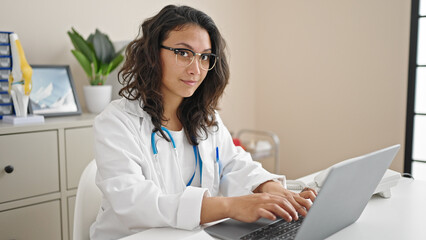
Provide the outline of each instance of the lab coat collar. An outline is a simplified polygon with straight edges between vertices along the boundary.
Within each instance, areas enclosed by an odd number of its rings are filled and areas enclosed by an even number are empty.
[[[127,113],[143,118],[145,118],[150,115],[146,113],[143,109],[143,104],[144,103],[140,104],[140,100],[129,100],[125,98],[123,98],[119,101],[122,101],[123,108]]]

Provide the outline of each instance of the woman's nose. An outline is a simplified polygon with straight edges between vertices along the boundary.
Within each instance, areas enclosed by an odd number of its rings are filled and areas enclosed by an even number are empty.
[[[192,75],[199,75],[201,72],[200,66],[200,62],[198,58],[196,57],[198,56],[195,56],[193,61],[187,68],[188,73]]]

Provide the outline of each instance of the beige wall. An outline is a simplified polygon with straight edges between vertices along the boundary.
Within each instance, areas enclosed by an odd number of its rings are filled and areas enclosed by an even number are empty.
[[[0,30],[15,31],[20,37],[29,62],[33,64],[70,64],[80,100],[84,106],[82,87],[87,84],[84,73],[70,52],[72,46],[65,32],[73,26],[85,36],[97,28],[109,34],[113,41],[129,40],[135,37],[142,20],[155,14],[165,5],[171,3],[183,3],[203,10],[215,20],[227,41],[230,52],[231,81],[221,104],[221,115],[230,130],[234,132],[242,128],[255,128],[275,131],[281,139],[281,172],[293,178],[324,168],[338,161],[395,143],[404,144],[406,91],[408,55],[410,0],[349,0],[345,1],[331,0],[316,1],[266,0],[262,1],[228,0],[155,1],[141,0],[114,1],[110,0],[90,0],[58,1],[54,0],[34,1],[19,0],[2,2],[2,9],[9,9],[0,15]],[[403,147],[391,167],[402,171]],[[111,76],[109,83],[114,84],[115,78]]]
[[[256,128],[265,128],[277,132],[281,139],[281,172],[287,174],[292,179],[319,170],[339,161],[397,143],[404,145],[405,130],[406,93],[408,69],[410,0],[356,0],[344,1],[332,0],[312,1],[304,0],[296,1],[269,0],[256,3],[258,20],[257,31],[258,46],[256,106]],[[402,172],[404,147],[403,145],[391,167]]]

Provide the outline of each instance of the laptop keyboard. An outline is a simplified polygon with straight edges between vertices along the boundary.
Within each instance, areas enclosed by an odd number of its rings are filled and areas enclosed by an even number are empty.
[[[288,240],[296,238],[296,234],[301,225],[303,220],[303,216],[299,215],[299,219],[297,221],[287,222],[283,219],[265,226],[254,231],[240,238],[242,240]]]

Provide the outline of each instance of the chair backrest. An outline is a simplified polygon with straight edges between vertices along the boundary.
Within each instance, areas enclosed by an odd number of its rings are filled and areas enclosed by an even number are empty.
[[[74,215],[73,238],[75,240],[89,240],[90,238],[89,233],[91,224],[95,221],[98,212],[101,204],[101,200],[102,196],[101,192],[98,188],[95,183],[95,179],[97,168],[95,160],[92,160],[86,167],[81,176],[79,182],[76,197]]]

